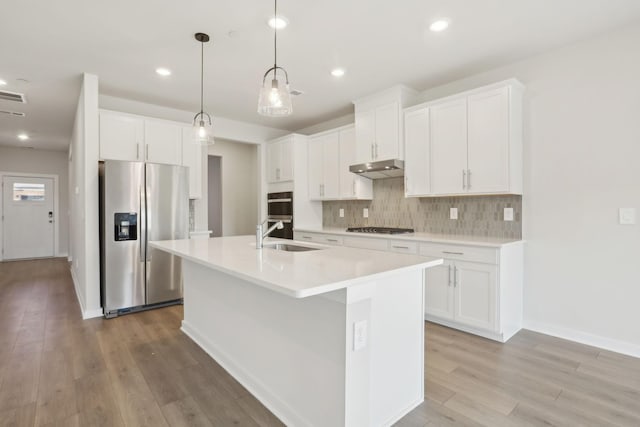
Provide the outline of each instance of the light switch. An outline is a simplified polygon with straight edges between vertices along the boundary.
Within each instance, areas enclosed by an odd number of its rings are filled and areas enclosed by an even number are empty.
[[[339,216],[340,218],[344,218],[344,210],[345,209],[341,208],[339,210]]]
[[[634,208],[620,208],[619,211],[619,224],[624,225],[634,225],[636,222],[636,209]]]
[[[504,221],[513,221],[514,219],[514,213],[513,208],[504,208]]]
[[[458,209],[456,208],[450,208],[450,219],[458,220]]]
[[[369,216],[369,212],[368,208],[363,208],[363,218],[368,218]]]
[[[366,347],[367,343],[367,320],[363,320],[354,323],[353,338],[353,351],[358,351]]]

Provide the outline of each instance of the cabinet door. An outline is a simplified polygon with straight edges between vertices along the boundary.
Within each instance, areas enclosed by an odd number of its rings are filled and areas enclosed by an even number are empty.
[[[426,108],[410,112],[405,114],[404,122],[405,130],[404,134],[405,140],[405,196],[411,196],[428,195],[430,191],[430,171],[429,110]]]
[[[350,127],[340,131],[340,152],[339,156],[340,162],[339,168],[340,178],[340,187],[339,198],[344,199],[372,199],[372,180],[357,175],[349,171],[349,166],[356,164],[356,146],[355,127]]]
[[[142,118],[103,111],[99,113],[99,136],[100,158],[106,160],[139,161],[143,161],[144,137],[144,122]]]
[[[374,156],[376,161],[391,159],[401,159],[402,157],[399,148],[399,116],[400,118],[399,105],[396,101],[376,108],[375,113],[375,119]]]
[[[455,300],[455,320],[459,323],[478,328],[496,332],[497,316],[497,266],[493,265],[471,262],[456,261],[454,268]]]
[[[289,138],[284,140],[280,141],[281,147],[280,168],[279,177],[279,181],[289,181],[293,180],[294,171],[293,156],[293,139]]]
[[[193,126],[182,128],[182,165],[188,167],[189,171],[189,199],[200,199],[202,196],[202,159],[204,147],[193,142]]]
[[[451,320],[454,315],[454,303],[452,275],[453,266],[450,261],[445,260],[444,264],[430,268],[425,270],[425,314]]]
[[[266,150],[267,158],[266,165],[267,181],[270,183],[278,182],[280,165],[281,151],[281,146],[280,142],[273,142],[267,144]]]
[[[431,152],[431,186],[432,194],[459,194],[466,191],[467,149],[467,122],[466,99],[461,99],[430,107]]]
[[[322,200],[323,173],[324,137],[322,136],[309,138],[308,143],[308,164],[307,168],[308,178],[308,184],[309,198],[312,200]]]
[[[176,124],[165,122],[145,120],[145,160],[149,162],[176,165],[181,165],[182,161],[181,157],[182,151],[182,127]]]
[[[339,196],[340,187],[339,180],[340,173],[339,166],[340,137],[339,132],[335,132],[325,135],[323,143],[323,199],[337,199]]]
[[[355,115],[356,139],[356,163],[365,163],[374,160],[374,146],[375,124],[375,113],[374,109],[369,111],[359,112]]]
[[[484,193],[505,192],[509,191],[509,89],[506,87],[468,97],[468,165],[469,173],[467,190],[471,193]]]

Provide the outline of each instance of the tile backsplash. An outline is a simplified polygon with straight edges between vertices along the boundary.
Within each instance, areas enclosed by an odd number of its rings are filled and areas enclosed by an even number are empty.
[[[417,232],[443,234],[468,235],[520,239],[522,235],[522,195],[440,197],[422,198],[404,198],[404,178],[394,178],[373,180],[373,201],[323,201],[323,226],[343,228],[357,226],[378,226],[412,228]],[[513,208],[514,221],[503,221],[503,210],[508,207]],[[458,220],[448,219],[451,207],[458,208]],[[363,208],[369,208],[369,218],[363,218]],[[339,217],[340,208],[344,209],[344,218]]]

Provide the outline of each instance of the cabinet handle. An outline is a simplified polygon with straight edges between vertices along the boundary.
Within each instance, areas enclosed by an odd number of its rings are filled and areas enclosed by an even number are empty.
[[[455,252],[447,251],[443,251],[441,252],[445,254],[460,255],[464,255],[464,253],[462,252]]]
[[[140,153],[139,152],[139,145],[141,144],[137,143],[136,144],[136,159],[139,160]]]
[[[145,159],[148,160],[149,160],[149,144],[145,144],[146,146],[146,152]]]
[[[371,147],[371,159],[374,160],[375,160],[374,151],[374,145],[372,142]]]
[[[451,265],[448,265],[448,286],[450,287],[452,284],[451,267]]]
[[[280,180],[280,168],[276,168],[276,180]]]
[[[466,189],[466,170],[463,169],[462,172],[463,175],[462,180],[462,186],[463,190]]]
[[[375,159],[379,158],[378,157],[378,145],[379,144],[375,143]]]
[[[453,284],[455,288],[456,287],[458,283],[458,276],[457,272],[458,270],[457,266],[454,266],[454,280]]]
[[[408,178],[409,177],[405,176],[405,193],[408,194],[409,194]]]
[[[407,246],[400,246],[392,245],[392,248],[397,249],[404,249],[408,250],[411,249]]]
[[[355,196],[356,194],[356,184],[355,179],[352,184],[352,195]]]
[[[309,240],[313,238],[310,236],[302,236],[303,239],[309,239]]]
[[[470,189],[471,187],[471,170],[469,169],[467,169],[467,189]]]
[[[338,242],[338,240],[336,239],[325,239],[329,242]]]

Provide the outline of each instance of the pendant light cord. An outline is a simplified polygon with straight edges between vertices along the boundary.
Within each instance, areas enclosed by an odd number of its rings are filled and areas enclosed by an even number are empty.
[[[203,52],[204,42],[201,42],[201,113],[203,113],[203,69],[204,71],[203,62]]]
[[[277,0],[274,0],[274,78],[276,78],[277,66],[277,25],[278,21],[277,14]]]

